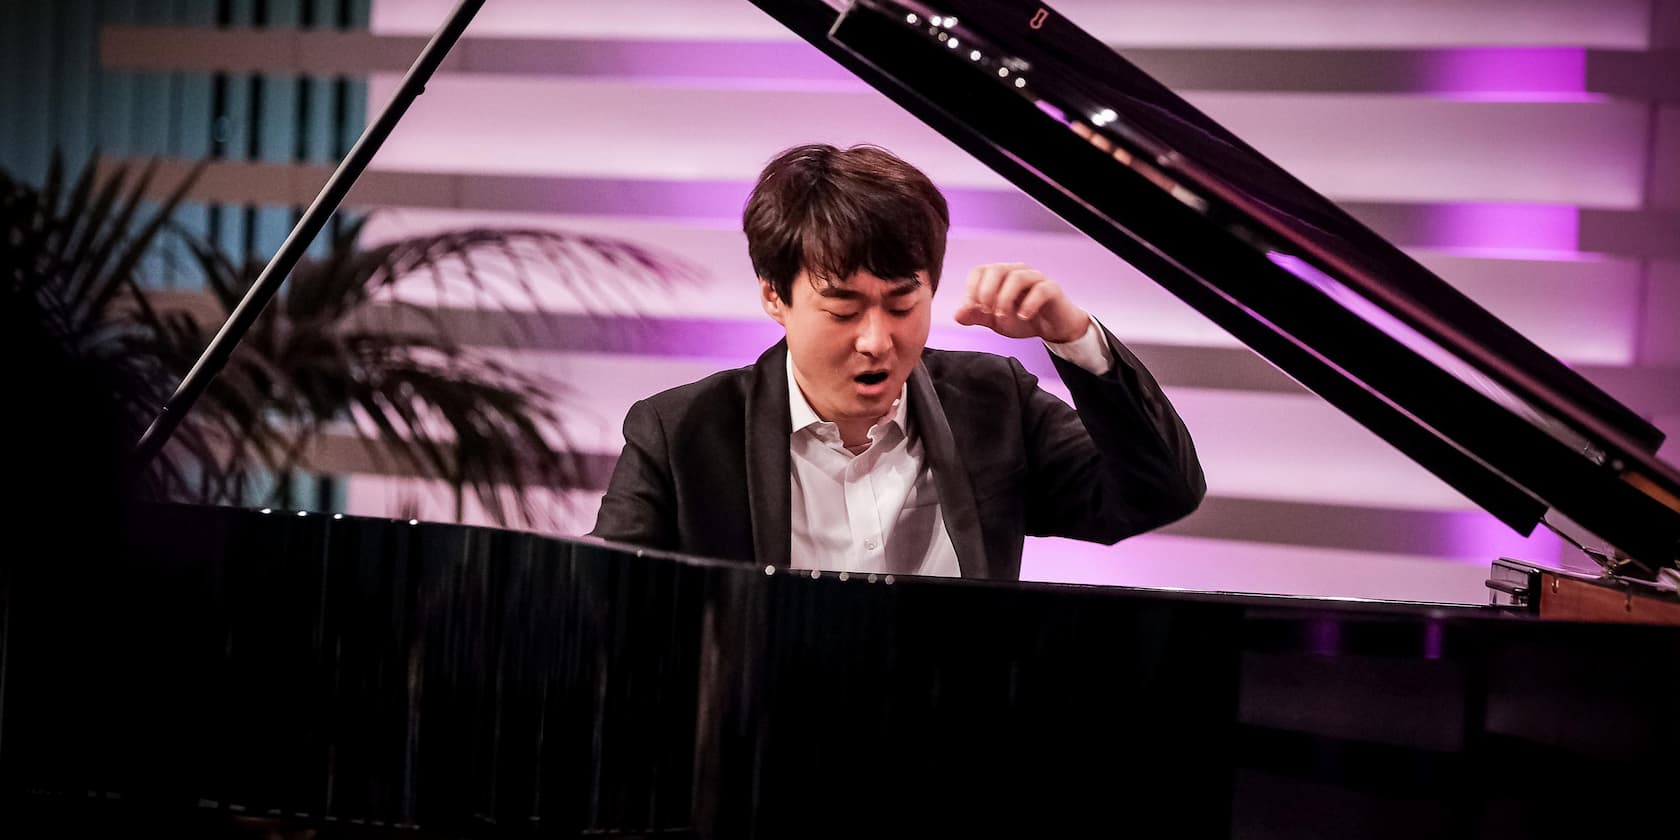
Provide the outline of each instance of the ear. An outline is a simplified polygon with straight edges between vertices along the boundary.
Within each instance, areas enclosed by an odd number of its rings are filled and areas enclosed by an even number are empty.
[[[785,327],[786,306],[770,282],[760,278],[761,294],[761,304],[766,314],[778,323]]]

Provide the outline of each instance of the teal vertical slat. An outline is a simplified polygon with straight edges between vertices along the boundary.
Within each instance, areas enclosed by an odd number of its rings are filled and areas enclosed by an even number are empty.
[[[273,473],[263,470],[253,470],[246,478],[243,489],[243,497],[241,501],[248,504],[269,505],[277,504],[275,499],[279,484]]]
[[[86,162],[93,149],[95,128],[93,120],[95,97],[94,73],[97,58],[96,29],[96,9],[94,0],[60,0],[54,5],[57,15],[57,40],[54,46],[54,75],[56,79],[53,122],[54,146],[63,157],[66,167],[77,168]]]
[[[169,73],[138,73],[135,80],[133,104],[130,114],[133,124],[129,133],[133,141],[127,154],[146,157],[167,154],[170,134],[169,116],[171,105]],[[139,23],[145,25],[166,25],[170,21],[151,3],[139,3]]]
[[[28,117],[23,100],[23,87],[26,75],[32,76],[24,62],[23,45],[26,29],[22,24],[22,11],[13,8],[14,4],[8,4],[6,24],[0,27],[0,114],[5,116],[0,121],[0,171],[15,173],[20,162],[16,156],[22,144],[23,123]]]
[[[255,127],[259,159],[267,163],[287,165],[293,163],[297,144],[298,125],[297,120],[299,79],[296,74],[265,74],[261,79],[262,105]],[[256,216],[257,229],[255,233],[256,258],[266,260],[277,252],[292,227],[292,213],[289,206],[267,206],[258,209]],[[299,0],[268,0],[268,25],[269,29],[297,29],[302,12]]]
[[[225,75],[221,113],[216,116],[213,141],[223,160],[240,161],[247,158],[249,124],[248,115],[250,104],[250,74],[230,73]],[[226,254],[237,262],[243,261],[244,255],[245,223],[243,205],[224,205],[217,245]]]
[[[110,70],[101,68],[98,78],[99,95],[97,144],[101,153],[106,155],[125,156],[131,153],[133,141],[132,131],[134,120],[133,110],[136,93],[135,72],[123,70]],[[129,25],[137,22],[136,7],[138,0],[111,0],[102,6],[104,12],[100,23],[108,25]]]
[[[130,142],[124,156],[132,162],[132,169],[137,171],[150,159],[169,156],[172,131],[170,116],[174,106],[173,81],[169,73],[147,72],[134,74],[132,104],[126,115],[131,121],[128,131]],[[152,286],[167,287],[180,262],[178,246],[167,238],[139,265],[140,281]],[[137,24],[149,26],[161,26],[170,24],[167,8],[157,3],[139,2],[136,7]],[[146,208],[149,212],[155,210],[155,204]]]
[[[213,75],[208,73],[179,73],[176,84],[177,106],[172,117],[177,145],[174,154],[185,160],[202,160],[210,156],[213,127],[212,103]],[[210,28],[215,22],[215,0],[177,0],[174,21],[175,25],[190,28]],[[209,205],[202,202],[185,202],[176,210],[175,219],[185,233],[202,241],[209,238]],[[176,279],[182,288],[203,289],[204,283],[189,255],[184,261],[185,266]]]
[[[216,21],[217,0],[173,0],[172,5],[175,9],[173,17],[176,22],[183,25],[209,27],[214,25]]]
[[[303,124],[300,128],[303,134],[304,146],[303,161],[310,163],[336,165],[339,159],[335,152],[334,112],[333,101],[335,84],[333,78],[316,76],[304,79],[302,83],[308,87],[307,106],[303,113]],[[327,238],[319,235],[311,245],[310,255],[320,257],[327,252]]]
[[[11,169],[13,175],[29,183],[40,183],[45,174],[51,154],[51,133],[55,83],[52,47],[54,40],[54,5],[44,4],[26,4],[16,10],[13,20],[23,36],[17,54],[17,65],[26,75],[19,88],[18,104],[17,137]]]

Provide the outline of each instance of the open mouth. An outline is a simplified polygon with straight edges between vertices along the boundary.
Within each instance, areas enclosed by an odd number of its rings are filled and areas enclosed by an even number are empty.
[[[857,375],[854,380],[865,385],[875,385],[885,381],[889,374],[884,371],[876,371]]]

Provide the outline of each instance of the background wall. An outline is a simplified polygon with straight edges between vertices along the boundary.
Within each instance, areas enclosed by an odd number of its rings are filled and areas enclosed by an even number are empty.
[[[610,4],[490,0],[445,70],[404,120],[352,200],[358,210],[377,208],[368,236],[373,240],[472,224],[543,226],[633,239],[694,261],[704,280],[645,298],[635,314],[653,319],[633,340],[606,340],[609,330],[555,336],[507,351],[508,358],[551,374],[570,393],[567,435],[607,462],[618,453],[622,412],[637,398],[724,367],[747,364],[778,335],[757,308],[738,217],[753,175],[775,152],[797,142],[878,142],[923,168],[952,196],[953,232],[946,274],[961,277],[972,264],[1025,259],[1066,285],[1159,375],[1198,441],[1211,497],[1200,512],[1115,548],[1034,539],[1027,547],[1026,576],[1064,581],[1448,601],[1483,601],[1487,562],[1500,554],[1555,562],[1564,556],[1549,534],[1524,540],[740,0],[621,0]],[[1668,0],[1067,0],[1057,7],[1528,336],[1671,433],[1680,432],[1680,4]],[[42,137],[83,137],[112,158],[160,155],[217,159],[188,221],[213,230],[228,249],[268,256],[368,113],[382,105],[426,37],[454,4],[444,1],[19,4],[34,28],[7,26],[4,114],[54,113],[51,126],[8,117],[3,162],[36,173],[44,166]],[[443,494],[367,469],[366,459],[322,457],[319,506],[384,515],[395,503],[446,519],[452,505]],[[1017,353],[1062,394],[1042,350],[966,331],[949,321],[960,295],[948,288],[937,296],[933,345]],[[598,488],[556,492],[560,531],[581,532],[593,524]],[[17,67],[42,67],[42,48],[74,55],[77,44],[99,44],[83,64],[50,55],[47,84],[18,82]],[[542,307],[569,316],[589,303],[558,292],[545,294]]]

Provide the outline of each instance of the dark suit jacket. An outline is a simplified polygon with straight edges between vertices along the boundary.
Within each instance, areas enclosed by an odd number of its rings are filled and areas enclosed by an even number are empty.
[[[1189,433],[1154,380],[1127,348],[1106,334],[1116,365],[1101,377],[1051,355],[1079,413],[1037,386],[1037,379],[1015,359],[982,353],[928,350],[908,381],[908,412],[936,481],[944,519],[964,577],[1018,579],[1024,536],[1060,536],[1109,544],[1181,518],[1196,508],[1205,493],[1204,479]],[[703,556],[785,566],[790,561],[790,417],[784,342],[778,342],[749,367],[722,372],[635,403],[624,420],[625,443],[591,534],[605,539]]]

